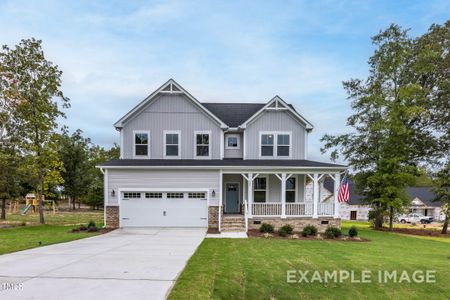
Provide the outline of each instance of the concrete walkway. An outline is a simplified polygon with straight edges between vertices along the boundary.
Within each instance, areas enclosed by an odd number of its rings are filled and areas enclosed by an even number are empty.
[[[71,299],[84,300],[97,299],[101,300],[164,299],[185,265],[205,236],[207,229],[189,228],[138,228],[134,229],[118,230],[102,235],[71,242],[42,247],[4,255],[0,255],[0,299],[45,299],[50,300]]]

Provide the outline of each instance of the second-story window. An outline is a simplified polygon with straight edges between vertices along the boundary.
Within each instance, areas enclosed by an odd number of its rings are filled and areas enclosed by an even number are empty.
[[[209,158],[210,156],[210,133],[208,132],[195,132],[195,156],[198,158]]]
[[[262,134],[261,137],[261,156],[266,156],[273,157],[274,155],[274,135],[272,134]]]
[[[134,156],[138,157],[149,156],[149,133],[147,132],[134,132]]]
[[[291,132],[262,132],[260,136],[260,158],[287,158],[291,157]]]
[[[165,137],[164,138],[164,148],[165,153],[164,153],[166,158],[179,158],[180,156],[180,134],[179,132],[171,131],[166,131],[168,132],[164,132]]]
[[[290,135],[288,134],[278,134],[277,137],[277,156],[289,157],[290,155]]]

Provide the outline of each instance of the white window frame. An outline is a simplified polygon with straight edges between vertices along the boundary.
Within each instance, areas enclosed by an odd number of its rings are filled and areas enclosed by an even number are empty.
[[[211,141],[212,136],[211,131],[194,131],[194,142],[193,157],[196,159],[211,159],[212,145],[212,139]],[[208,156],[197,156],[197,134],[208,134],[209,138],[208,152]]]
[[[274,202],[270,201],[269,196],[269,176],[267,175],[260,175],[253,180],[256,180],[258,178],[265,178],[266,180],[266,201],[264,202],[253,202],[256,203],[276,203],[278,202]],[[256,191],[260,191],[262,190],[257,190],[255,189],[256,185],[257,184],[253,183],[253,200],[254,198],[254,192]]]
[[[260,131],[259,134],[259,146],[258,150],[259,152],[258,154],[260,159],[274,158],[279,159],[291,159],[292,157],[292,131]],[[262,156],[262,135],[274,135],[274,141],[273,148],[274,146],[273,155],[271,156]],[[277,152],[278,142],[278,135],[289,135],[289,156],[278,156],[278,150]]]
[[[286,187],[285,192],[292,191],[294,191],[295,195],[294,198],[294,202],[285,202],[288,203],[297,203],[298,201],[298,186],[299,184],[298,179],[298,175],[292,175],[288,180],[291,178],[295,179],[295,186],[293,190],[291,189],[288,190],[286,185]],[[286,183],[284,184],[287,184],[287,180]]]
[[[164,130],[163,133],[163,155],[164,159],[180,159],[181,157],[181,131],[179,130]],[[178,134],[178,156],[170,156],[166,155],[166,135],[168,134]]]
[[[227,134],[225,137],[225,149],[230,150],[240,150],[240,135],[238,134]],[[228,138],[231,137],[236,137],[237,139],[237,146],[235,147],[228,146]]]
[[[133,137],[132,135],[133,141],[133,150],[132,148],[133,154],[133,158],[151,158],[151,154],[150,152],[151,146],[150,148],[151,139],[150,141],[151,136],[150,135],[150,131],[146,130],[133,130]],[[147,154],[148,155],[136,155],[136,134],[146,134],[148,135]]]

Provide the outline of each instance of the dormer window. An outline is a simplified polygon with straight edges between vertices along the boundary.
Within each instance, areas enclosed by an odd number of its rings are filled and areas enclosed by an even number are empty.
[[[181,157],[180,152],[180,132],[178,131],[164,131],[164,157],[167,158],[179,158]]]
[[[230,135],[226,135],[226,139],[225,148],[228,149],[240,149],[240,138],[238,134],[228,134]]]
[[[150,135],[148,131],[134,131],[134,156],[137,157],[149,157],[149,137]]]

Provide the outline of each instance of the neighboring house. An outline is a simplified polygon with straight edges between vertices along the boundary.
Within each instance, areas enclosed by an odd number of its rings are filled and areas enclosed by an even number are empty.
[[[441,212],[442,203],[434,201],[432,200],[436,197],[431,187],[407,187],[406,192],[411,201],[411,205],[409,209],[410,213],[418,213],[427,216],[432,216],[434,220],[439,221],[444,220],[444,216]],[[340,218],[347,220],[356,220],[367,221],[369,212],[371,209],[370,205],[364,202],[364,197],[356,193],[356,189],[354,183],[350,181],[349,186],[350,198],[348,202],[341,203],[340,208]],[[325,194],[334,189],[333,181],[325,180],[324,186],[326,191],[322,192]]]
[[[295,108],[277,96],[266,103],[201,103],[177,83],[171,79],[150,95],[113,125],[120,134],[120,159],[107,162],[98,166],[104,173],[105,195],[105,225],[110,227],[155,226],[183,226],[206,227],[212,230],[225,231],[244,231],[258,228],[262,222],[272,223],[276,227],[290,222],[298,230],[306,224],[314,224],[323,229],[329,225],[340,226],[339,207],[336,196],[331,195],[332,200],[326,203],[320,200],[325,178],[340,182],[340,173],[346,170],[345,166],[307,160],[308,135],[314,127]],[[307,181],[311,181],[312,191],[306,189]]]

